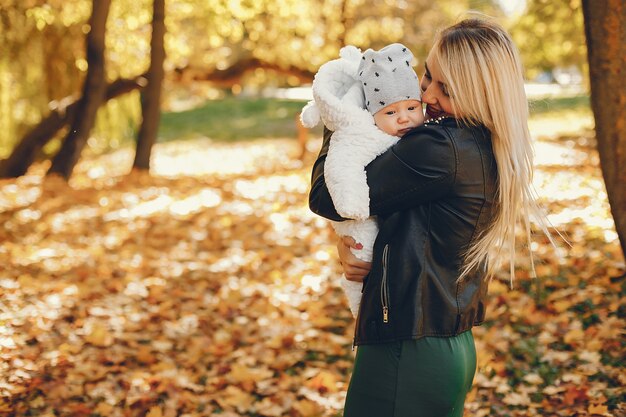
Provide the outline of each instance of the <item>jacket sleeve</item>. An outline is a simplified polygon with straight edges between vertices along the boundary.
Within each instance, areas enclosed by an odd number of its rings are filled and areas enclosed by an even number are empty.
[[[441,198],[449,192],[455,180],[457,161],[455,149],[449,136],[442,127],[422,126],[409,133],[390,149],[378,157],[366,167],[368,184],[370,189],[370,215],[383,215],[403,210]],[[314,213],[335,221],[345,220],[336,212],[324,180],[324,164],[332,132],[325,128],[322,148],[313,168],[311,191],[309,195],[309,206]]]
[[[311,190],[309,194],[309,208],[315,213],[331,220],[338,221],[346,220],[338,214],[334,206],[328,189],[326,185],[324,174],[324,166],[333,132],[324,125],[323,143],[319,154],[313,166],[311,184]]]
[[[421,126],[403,137],[396,145],[373,161],[367,168],[368,184],[370,188],[370,214],[375,215],[383,215],[403,210],[440,199],[450,192],[455,182],[457,170],[457,154],[451,138],[446,129],[439,126]]]

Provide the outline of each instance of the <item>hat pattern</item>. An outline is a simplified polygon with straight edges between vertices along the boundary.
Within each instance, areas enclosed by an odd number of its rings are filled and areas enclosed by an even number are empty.
[[[369,49],[363,54],[358,73],[363,86],[366,108],[372,114],[389,105],[399,101],[412,99],[421,101],[421,92],[417,75],[411,66],[413,55],[407,47],[399,43],[393,43],[377,51]]]

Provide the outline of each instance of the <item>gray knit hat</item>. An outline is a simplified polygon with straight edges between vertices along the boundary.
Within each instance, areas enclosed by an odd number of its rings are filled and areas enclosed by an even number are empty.
[[[367,110],[373,115],[386,106],[399,101],[412,99],[421,101],[421,92],[417,75],[410,64],[414,57],[409,49],[400,43],[393,43],[377,51],[370,49],[364,52],[358,71],[359,77],[362,82]]]

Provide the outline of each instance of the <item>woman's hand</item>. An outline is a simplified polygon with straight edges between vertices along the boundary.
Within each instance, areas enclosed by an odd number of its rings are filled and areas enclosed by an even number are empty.
[[[346,277],[349,281],[362,282],[371,269],[371,262],[366,262],[359,259],[351,252],[350,248],[358,249],[362,249],[362,245],[356,242],[352,237],[346,236],[340,236],[337,245],[338,253],[343,270]]]

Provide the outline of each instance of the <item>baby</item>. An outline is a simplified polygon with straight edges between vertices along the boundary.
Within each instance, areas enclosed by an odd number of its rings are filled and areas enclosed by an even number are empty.
[[[373,115],[376,126],[389,135],[400,137],[413,128],[424,122],[421,100],[421,92],[417,75],[410,65],[414,55],[403,44],[395,43],[376,51],[369,49],[364,53],[358,71],[358,77],[365,96],[365,108]]]
[[[351,236],[364,247],[354,252],[355,256],[366,261],[371,261],[373,246],[378,230],[376,219],[369,216],[369,195],[365,167],[376,157],[393,145],[399,138],[424,122],[419,81],[411,65],[413,58],[411,51],[402,44],[395,43],[376,51],[369,49],[363,54],[355,47],[349,46],[342,48],[339,59],[324,64],[317,73],[313,85],[314,100],[306,105],[301,114],[303,125],[313,127],[321,118],[327,128],[334,131],[326,158],[324,175],[328,189],[338,214],[351,220],[331,223],[338,234]],[[356,317],[361,300],[362,284],[342,279],[341,285],[346,293],[352,313]]]

